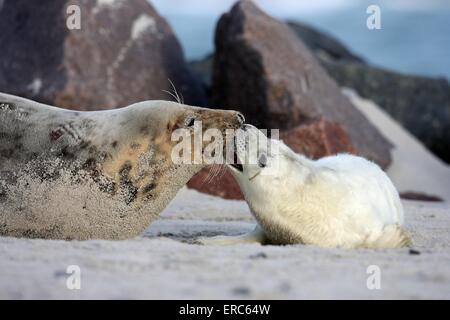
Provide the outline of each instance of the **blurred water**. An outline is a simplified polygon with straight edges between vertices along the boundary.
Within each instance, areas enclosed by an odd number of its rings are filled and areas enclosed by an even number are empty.
[[[257,3],[276,18],[297,20],[311,25],[332,34],[345,43],[351,50],[365,58],[373,64],[406,73],[433,76],[445,76],[450,79],[450,1],[441,1],[437,0],[427,1],[404,0],[388,1],[335,1],[319,0],[306,2],[280,1],[266,1],[262,0]],[[209,5],[203,9],[202,4],[206,3],[199,0],[190,2],[186,1],[190,5],[176,6],[177,1],[163,0],[151,1],[162,15],[168,20],[181,42],[188,59],[198,59],[213,51],[213,39],[215,26],[220,14],[226,11],[232,3],[232,0],[219,1],[220,5],[214,1],[208,1]],[[380,5],[382,30],[368,30],[366,26],[367,15],[366,8],[371,3]]]

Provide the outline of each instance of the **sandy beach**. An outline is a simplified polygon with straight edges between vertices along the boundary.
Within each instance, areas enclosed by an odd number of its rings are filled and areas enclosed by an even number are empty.
[[[356,4],[331,6],[322,1],[298,9],[292,0],[266,6],[262,1],[226,1],[220,4],[182,5],[177,1],[147,1],[85,0],[48,2],[0,0],[0,47],[4,48],[0,61],[0,232],[0,257],[0,299],[421,299],[450,299],[450,93],[447,46],[449,6],[407,8],[383,5],[383,20],[378,5]],[[253,244],[201,245],[195,240],[201,237],[242,235],[254,229],[256,223],[245,201],[228,199],[242,199],[238,185],[210,167],[198,172],[175,161],[175,132],[180,128],[196,134],[196,121],[203,121],[201,149],[206,153],[206,129],[216,129],[220,132],[242,128],[245,123],[268,129],[278,129],[287,146],[313,160],[342,153],[358,154],[384,169],[402,198],[405,214],[405,229],[411,234],[413,246],[397,249],[340,249],[298,244],[281,246]],[[327,213],[346,212],[346,218],[315,226],[320,232],[329,227],[343,233],[356,230],[368,240],[368,229],[400,222],[400,207],[393,187],[383,180],[337,175],[340,179],[357,181],[344,187],[337,183],[328,188],[304,189],[299,192],[283,179],[292,169],[287,165],[278,170],[283,173],[279,189],[297,192],[292,198],[277,196],[287,209],[266,202],[263,209],[290,218],[314,212],[299,222],[307,229]],[[367,207],[379,217],[378,222],[359,223],[356,217]],[[293,166],[308,173],[291,175],[305,184],[315,171]],[[314,209],[309,211],[290,204],[305,199]],[[365,177],[371,167],[355,165],[355,172]],[[259,172],[270,166],[266,156],[259,161]],[[251,203],[261,205],[261,198],[246,194]],[[299,242],[317,243],[299,233]],[[68,110],[62,111],[36,104],[30,100]],[[48,239],[92,239],[84,241],[43,240]],[[237,149],[249,143],[233,140]],[[280,230],[290,235],[283,219]],[[409,21],[421,21],[413,29]],[[12,95],[29,99],[17,101]]]
[[[118,241],[93,240],[87,241],[62,241],[0,237],[0,299],[450,299],[450,202],[432,202],[404,201],[406,227],[413,237],[414,249],[358,250],[330,249],[301,245],[279,246],[263,246],[255,244],[227,246],[206,246],[195,244],[195,239],[202,236],[235,235],[246,233],[254,228],[255,222],[245,201],[227,200],[183,188],[162,214],[160,218],[149,226],[142,236],[130,240]],[[387,172],[400,192],[411,190],[437,195],[448,201],[449,167],[437,159],[414,138],[374,104],[346,90],[351,100],[393,143],[393,162]],[[68,277],[67,266],[78,265],[81,271],[81,289],[69,290],[66,283]],[[367,272],[371,265],[380,270],[380,289],[368,289],[367,280],[372,275]]]
[[[353,250],[325,249],[305,245],[282,246],[243,245],[222,247],[191,244],[196,237],[222,234],[231,235],[247,232],[253,228],[254,222],[245,202],[222,199],[202,194],[184,188],[163,214],[161,218],[148,228],[143,236],[125,241],[106,241],[96,240],[77,242],[0,238],[0,298],[5,299],[80,299],[120,299],[125,298],[150,299],[354,299],[450,299],[450,209],[449,205],[409,201],[404,202],[406,213],[406,225],[413,237],[415,251],[411,252],[407,249],[385,250]],[[65,272],[69,265],[78,265],[81,270],[81,290],[68,290],[66,284],[69,275]],[[366,282],[369,275],[366,268],[371,265],[379,266],[381,275],[381,289],[368,290]]]

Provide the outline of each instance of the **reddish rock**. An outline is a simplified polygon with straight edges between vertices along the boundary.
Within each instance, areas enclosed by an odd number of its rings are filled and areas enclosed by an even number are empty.
[[[233,199],[240,200],[244,199],[238,184],[234,178],[229,171],[229,169],[225,169],[222,173],[215,177],[211,179],[208,178],[213,174],[212,167],[206,167],[199,172],[188,182],[187,186],[192,189],[195,189],[203,193],[218,196],[227,199]]]
[[[168,79],[171,79],[188,104],[205,105],[205,98],[203,88],[190,72],[185,62],[180,45],[166,21],[160,16],[146,0],[135,0],[131,1],[51,0],[34,1],[24,0],[5,0],[0,11],[0,45],[2,52],[0,59],[0,91],[63,107],[83,110],[106,109],[123,106],[139,101],[151,99],[171,99],[169,95],[161,90],[170,90]],[[69,30],[66,24],[68,18],[73,16],[74,12],[66,11],[69,5],[77,5],[81,10],[81,29]]]
[[[377,130],[351,103],[341,92],[339,87],[321,66],[310,51],[287,25],[272,18],[264,13],[251,1],[240,1],[226,14],[221,17],[216,30],[215,40],[216,50],[213,69],[212,98],[213,105],[224,108],[238,109],[246,115],[247,121],[261,128],[288,130],[319,119],[323,119],[339,125],[347,134],[357,153],[385,167],[391,162],[390,151],[391,145]]]
[[[316,159],[329,155],[332,155],[340,153],[355,153],[355,149],[352,145],[348,136],[344,129],[338,124],[324,120],[318,120],[309,124],[301,125],[297,127],[280,133],[280,139],[282,140],[296,152],[303,154],[311,158]]]

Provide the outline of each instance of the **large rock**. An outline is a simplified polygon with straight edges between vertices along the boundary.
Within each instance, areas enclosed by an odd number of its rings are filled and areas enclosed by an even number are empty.
[[[340,125],[320,119],[311,123],[299,126],[289,130],[280,133],[280,139],[296,152],[305,155],[310,158],[314,159],[318,159],[325,156],[338,154],[339,153],[356,153],[355,149],[352,145],[349,137]]]
[[[400,123],[443,160],[450,162],[450,150],[447,145],[450,140],[450,84],[446,79],[406,75],[386,70],[366,64],[363,59],[357,56],[336,39],[327,34],[297,22],[289,22],[289,25],[293,30],[315,54],[332,78],[336,80],[339,85],[355,89],[360,95],[375,102]]]
[[[227,199],[243,200],[244,198],[242,193],[238,184],[234,178],[228,170],[215,175],[216,169],[210,166],[203,169],[194,176],[187,184],[188,188],[195,189],[200,192],[216,196]]]
[[[188,64],[190,69],[197,78],[197,79],[201,81],[203,86],[209,95],[211,90],[212,84],[212,74],[214,58],[214,54],[210,53],[202,58],[189,61]]]
[[[194,78],[186,65],[180,45],[166,21],[144,0],[69,0],[52,1],[5,0],[0,12],[0,45],[2,52],[0,58],[0,91],[25,97],[49,104],[82,110],[107,109],[127,105],[138,101],[152,99],[168,99],[171,97],[161,90],[170,90],[169,78],[183,95],[186,103],[196,105],[204,105],[206,101],[201,85]],[[78,5],[81,10],[81,29],[69,30],[66,24],[67,18],[73,15],[66,12],[68,5]]]
[[[321,60],[330,60],[344,62],[352,62],[365,63],[364,59],[351,52],[345,45],[335,38],[327,33],[298,22],[289,21],[288,25],[311,51]]]
[[[213,67],[214,55],[209,53],[208,55],[201,59],[193,60],[188,63],[189,67],[192,72],[201,82],[209,98],[212,85],[212,71]]]
[[[404,75],[379,68],[358,63],[341,63],[324,60],[323,64],[331,76],[342,86],[355,89],[360,95],[373,101],[385,110],[438,156],[450,164],[450,150],[449,146],[450,136],[450,83],[444,79]]]
[[[246,115],[249,122],[261,128],[276,128],[287,130],[321,119],[338,124],[349,137],[356,153],[374,161],[386,168],[390,161],[390,144],[350,102],[341,92],[337,85],[320,65],[310,51],[287,25],[270,17],[263,12],[251,1],[239,1],[230,12],[222,16],[217,27],[215,39],[216,50],[214,63],[212,93],[212,103],[218,107],[238,109]]]
[[[443,160],[450,162],[450,150],[447,146],[450,139],[450,88],[448,80],[436,78],[413,76],[398,73],[368,65],[363,59],[352,52],[342,43],[328,34],[297,22],[287,23],[309,48],[334,80],[341,86],[353,88],[362,96],[374,101],[413,134],[433,152]],[[191,68],[197,73],[207,89],[211,84],[213,55],[209,55],[204,58],[190,63]]]

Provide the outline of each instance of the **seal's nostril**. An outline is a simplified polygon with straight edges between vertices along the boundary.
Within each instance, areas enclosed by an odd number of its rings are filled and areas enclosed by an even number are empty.
[[[245,122],[245,118],[243,114],[239,113],[236,114],[238,120],[242,126]]]

